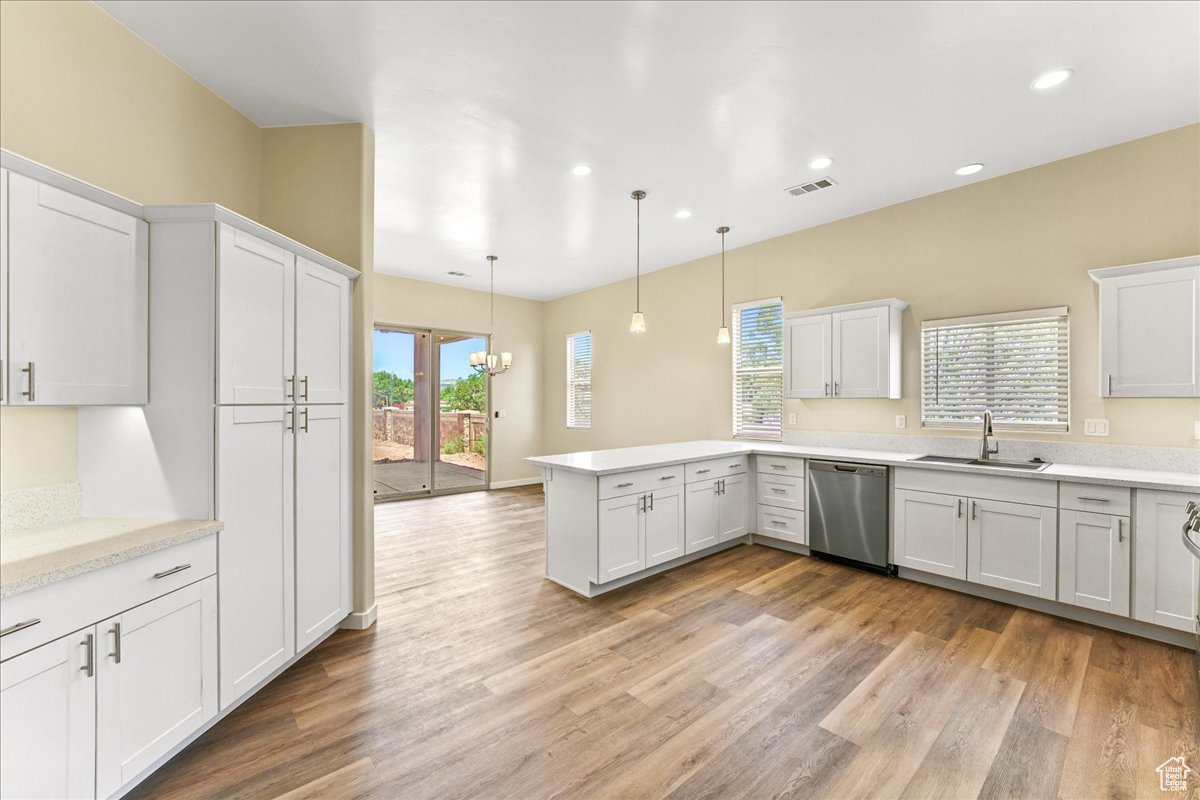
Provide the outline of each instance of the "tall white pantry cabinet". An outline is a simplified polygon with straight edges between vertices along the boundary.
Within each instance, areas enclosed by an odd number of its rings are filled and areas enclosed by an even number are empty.
[[[85,515],[126,514],[220,519],[226,524],[218,539],[220,707],[226,709],[266,681],[339,624],[351,611],[350,283],[359,272],[217,205],[147,207],[144,214],[150,225],[150,401],[143,409],[80,409],[80,471]]]

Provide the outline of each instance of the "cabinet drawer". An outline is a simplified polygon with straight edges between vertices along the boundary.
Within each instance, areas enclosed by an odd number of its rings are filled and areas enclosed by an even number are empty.
[[[740,455],[685,464],[685,476],[688,483],[708,479],[724,477],[735,474],[746,473],[748,466],[748,456]]]
[[[802,476],[776,475],[763,473],[759,475],[757,481],[757,500],[759,504],[782,508],[800,510],[804,509],[805,481]]]
[[[1129,516],[1131,512],[1131,491],[1128,487],[1061,482],[1059,504],[1062,509],[1108,514],[1118,516]]]
[[[0,638],[0,660],[6,659],[214,574],[216,570],[216,538],[214,534],[9,597],[0,604],[0,630],[37,619],[35,624]],[[190,565],[186,568],[173,573],[176,567]],[[170,572],[159,579],[153,576]]]
[[[787,540],[802,544],[806,543],[804,520],[804,515],[803,511],[768,506],[759,504],[758,509],[758,523],[755,532],[759,534]]]
[[[803,476],[805,471],[803,458],[761,455],[756,455],[756,469],[758,473],[780,475]]]
[[[626,472],[600,476],[599,481],[599,499],[605,499],[632,494],[636,494],[679,485],[683,483],[686,469],[683,464],[666,467]]]

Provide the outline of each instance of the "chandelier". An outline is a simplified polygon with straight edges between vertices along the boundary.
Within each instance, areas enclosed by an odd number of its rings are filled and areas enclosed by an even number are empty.
[[[512,352],[502,352],[498,355],[484,350],[470,353],[469,359],[471,367],[478,373],[485,373],[489,376],[494,376],[504,373],[510,368],[512,361]],[[494,264],[498,257],[494,255],[488,255],[490,275],[490,286],[489,293],[490,303],[489,346],[494,333]]]

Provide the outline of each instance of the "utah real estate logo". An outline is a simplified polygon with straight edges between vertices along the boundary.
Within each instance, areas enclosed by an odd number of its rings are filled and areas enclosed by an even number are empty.
[[[1188,777],[1192,770],[1187,766],[1183,757],[1179,756],[1167,760],[1157,768],[1160,778],[1160,790],[1165,791],[1187,792],[1188,788]]]

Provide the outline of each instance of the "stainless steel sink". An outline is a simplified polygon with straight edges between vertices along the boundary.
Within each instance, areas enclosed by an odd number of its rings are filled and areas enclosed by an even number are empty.
[[[1040,471],[1050,466],[1050,462],[1011,462],[994,459],[984,460],[972,458],[931,455],[927,455],[911,460],[915,462],[940,463],[969,466],[973,466],[1032,471]]]

